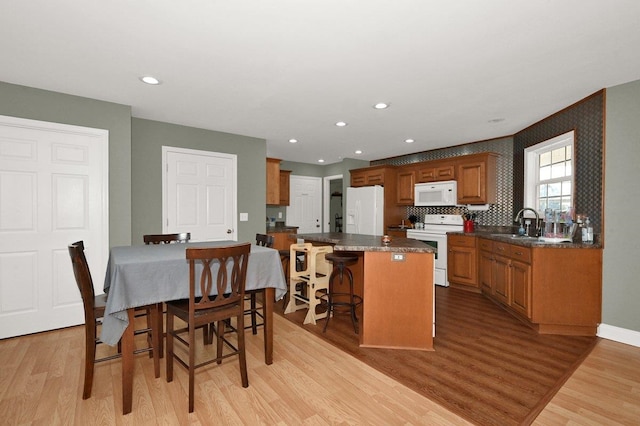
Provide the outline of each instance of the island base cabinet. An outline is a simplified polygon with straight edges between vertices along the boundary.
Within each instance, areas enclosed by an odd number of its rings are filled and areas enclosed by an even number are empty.
[[[364,252],[364,263],[363,315],[361,319],[360,346],[365,347],[388,348],[394,349],[433,350],[433,312],[434,290],[433,278],[434,264],[434,254],[428,253]]]

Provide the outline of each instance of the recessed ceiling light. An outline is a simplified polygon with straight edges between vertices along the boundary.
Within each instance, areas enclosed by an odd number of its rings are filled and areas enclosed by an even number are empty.
[[[295,139],[291,138],[293,139],[289,139],[289,142],[292,143],[297,143],[298,141],[299,140]]]
[[[408,143],[413,143],[414,141],[414,139],[405,139],[405,142]]]
[[[334,124],[339,127],[343,127],[347,126],[347,123],[343,121],[339,121]]]
[[[160,83],[160,82],[157,78],[150,76],[142,76],[144,77],[140,77],[140,80],[145,83],[151,85],[159,85]]]
[[[356,149],[355,154],[362,154],[362,151],[361,150],[357,150]]]
[[[381,103],[376,103],[374,106],[375,109],[385,109],[389,107],[389,105],[388,103],[380,102]]]
[[[323,159],[319,159],[318,161],[319,163],[323,163],[326,161]]]

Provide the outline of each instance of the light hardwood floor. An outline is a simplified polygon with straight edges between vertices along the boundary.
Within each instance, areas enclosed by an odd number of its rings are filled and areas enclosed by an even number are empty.
[[[264,364],[261,334],[247,335],[250,388],[241,388],[237,359],[228,359],[220,366],[212,365],[196,372],[196,404],[194,414],[187,413],[187,374],[181,367],[176,367],[174,382],[166,383],[163,364],[161,379],[154,379],[151,359],[144,355],[137,356],[135,368],[133,413],[122,416],[120,370],[119,360],[97,365],[92,398],[81,400],[83,343],[83,328],[77,327],[0,341],[0,424],[19,425],[45,425],[64,424],[87,425],[215,424],[316,425],[334,424],[417,425],[464,425],[469,423],[284,319],[275,315],[274,362],[270,367]],[[535,425],[636,425],[640,423],[640,349],[603,339],[536,420]]]

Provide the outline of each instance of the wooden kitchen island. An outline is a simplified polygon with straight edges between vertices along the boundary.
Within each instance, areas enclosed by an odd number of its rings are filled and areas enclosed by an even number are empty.
[[[433,350],[434,292],[433,276],[434,272],[434,248],[420,241],[404,238],[393,238],[390,244],[383,244],[380,236],[375,236],[341,233],[319,233],[317,234],[299,234],[294,237],[316,245],[332,245],[335,252],[348,252],[358,255],[358,264],[349,267],[353,270],[355,285],[355,293],[363,298],[362,310],[359,323],[359,344],[363,347],[422,350],[426,351]]]

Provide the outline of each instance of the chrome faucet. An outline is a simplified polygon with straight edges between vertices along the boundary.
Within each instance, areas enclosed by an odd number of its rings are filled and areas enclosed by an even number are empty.
[[[515,219],[514,218],[514,222],[519,223],[522,225],[521,220],[523,220],[524,216],[523,212],[528,210],[534,213],[536,221],[535,224],[535,236],[538,236],[540,230],[539,227],[539,216],[538,212],[534,209],[526,207],[525,207],[518,212]]]

